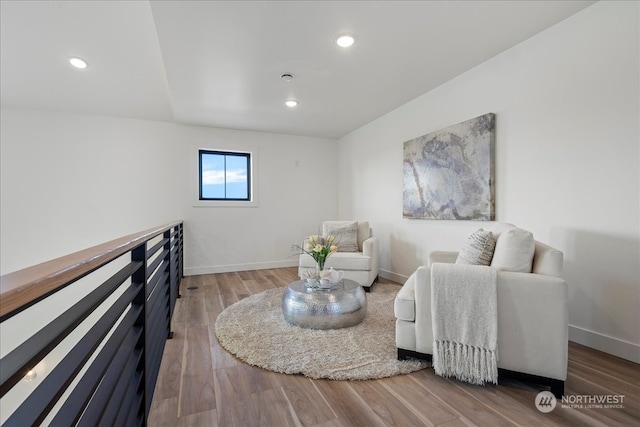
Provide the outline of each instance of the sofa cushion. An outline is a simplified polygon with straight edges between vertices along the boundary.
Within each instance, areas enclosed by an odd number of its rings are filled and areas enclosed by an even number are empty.
[[[369,271],[372,267],[372,260],[370,256],[366,256],[359,252],[337,252],[330,256],[327,260],[325,267],[328,268],[332,267],[337,270],[360,270]]]
[[[415,321],[415,297],[416,275],[415,271],[407,280],[398,293],[394,301],[394,314],[397,319],[411,322]]]
[[[328,257],[325,264],[325,268],[330,268],[332,267],[337,270],[356,270],[369,271],[372,267],[372,258],[359,252],[336,252]],[[299,266],[306,268],[314,268],[318,265],[313,258],[305,253],[300,256]]]
[[[496,243],[495,238],[490,230],[484,230],[481,228],[469,236],[469,237],[461,249],[456,260],[456,264],[484,265],[486,266],[490,265],[493,256]]]
[[[358,223],[355,221],[351,222],[325,222],[323,228],[323,235],[326,237],[332,234],[335,238],[335,243],[337,246],[339,252],[358,252]]]
[[[513,228],[500,234],[496,242],[494,254],[491,266],[496,268],[499,271],[506,271],[530,273],[532,270],[532,264],[535,251],[535,242],[531,232],[518,228]]]

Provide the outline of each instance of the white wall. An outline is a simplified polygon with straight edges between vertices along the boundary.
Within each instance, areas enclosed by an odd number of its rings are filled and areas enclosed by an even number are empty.
[[[531,230],[537,239],[563,250],[565,257],[565,275],[570,291],[570,339],[640,363],[640,247],[639,15],[638,2],[600,2],[352,133],[342,138],[339,144],[340,178],[340,218],[368,218],[381,242],[381,267],[385,276],[402,281],[435,250],[457,250],[462,240],[472,231],[488,224],[475,222],[404,220],[402,216],[402,142],[491,111],[496,113],[496,219]]]
[[[290,250],[292,243],[301,243],[303,237],[316,231],[321,220],[337,218],[337,140],[176,125],[161,122],[2,108],[0,145],[1,169],[1,270],[4,274],[178,219],[185,220],[185,274],[195,274],[297,265],[296,253]],[[197,157],[199,148],[250,150],[257,154],[258,206],[249,208],[196,207],[193,200],[197,198]]]
[[[84,115],[65,114],[2,108],[1,112],[0,157],[1,186],[0,239],[1,244],[0,265],[2,274],[17,270],[120,237],[172,221],[180,218],[180,206],[174,202],[180,194],[173,167],[173,159],[177,156],[179,146],[171,135],[173,125],[156,122]]]
[[[180,201],[183,208],[182,217],[185,221],[185,274],[189,275],[298,265],[297,251],[291,252],[291,244],[301,244],[303,237],[316,232],[321,220],[337,218],[337,140],[329,139],[229,130],[190,126],[180,126],[182,171],[179,176],[182,193]],[[257,157],[257,207],[209,207],[193,206],[197,197],[197,156],[199,148],[250,151]]]

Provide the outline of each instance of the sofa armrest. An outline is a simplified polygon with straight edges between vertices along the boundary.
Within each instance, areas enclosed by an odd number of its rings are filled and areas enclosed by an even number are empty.
[[[563,253],[559,250],[538,241],[535,241],[535,250],[532,268],[532,272],[540,274],[561,277],[563,268]]]
[[[416,270],[415,283],[415,319],[416,341],[416,351],[420,353],[429,354],[433,354],[433,334],[431,310],[431,268],[428,266],[421,266]]]
[[[373,256],[378,254],[378,247],[379,245],[378,238],[373,236],[368,238],[363,241],[363,255],[373,257]]]
[[[429,265],[439,262],[440,263],[455,263],[459,252],[441,251],[434,251],[429,254]]]
[[[561,277],[531,273],[523,273],[500,271],[498,275],[498,337],[500,352],[501,368],[562,380],[566,380],[568,349],[568,290],[566,282]]]
[[[568,341],[568,292],[566,283],[562,278],[539,274],[499,271],[497,275],[498,309],[498,326],[499,368],[532,374],[565,381],[567,373]],[[415,285],[415,344],[417,353],[433,354],[433,338],[431,308],[431,267],[422,266],[416,270]]]
[[[363,255],[371,257],[371,269],[375,274],[376,278],[378,276],[379,266],[379,241],[376,236],[372,236],[364,240],[363,245]]]

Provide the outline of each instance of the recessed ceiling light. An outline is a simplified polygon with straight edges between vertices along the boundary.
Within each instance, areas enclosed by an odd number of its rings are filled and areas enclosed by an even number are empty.
[[[285,101],[285,105],[291,108],[296,107],[298,104],[299,103],[295,100],[291,99]]]
[[[355,39],[352,35],[344,34],[339,36],[338,36],[335,41],[338,46],[343,47],[349,47],[353,45],[355,41]]]
[[[73,66],[77,68],[82,69],[87,68],[87,64],[86,61],[76,57],[73,57],[69,59],[69,63]]]
[[[282,79],[287,82],[290,82],[294,78],[293,74],[289,73],[285,73],[281,75],[281,79]]]

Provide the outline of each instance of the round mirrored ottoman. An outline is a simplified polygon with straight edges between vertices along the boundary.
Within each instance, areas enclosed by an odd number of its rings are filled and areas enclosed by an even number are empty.
[[[358,282],[348,279],[342,279],[339,283],[328,289],[320,289],[307,287],[304,281],[300,280],[289,284],[283,293],[282,302],[282,308],[284,317],[287,322],[304,328],[317,329],[338,329],[353,326],[362,322],[366,315],[367,307],[367,300],[363,289]]]

